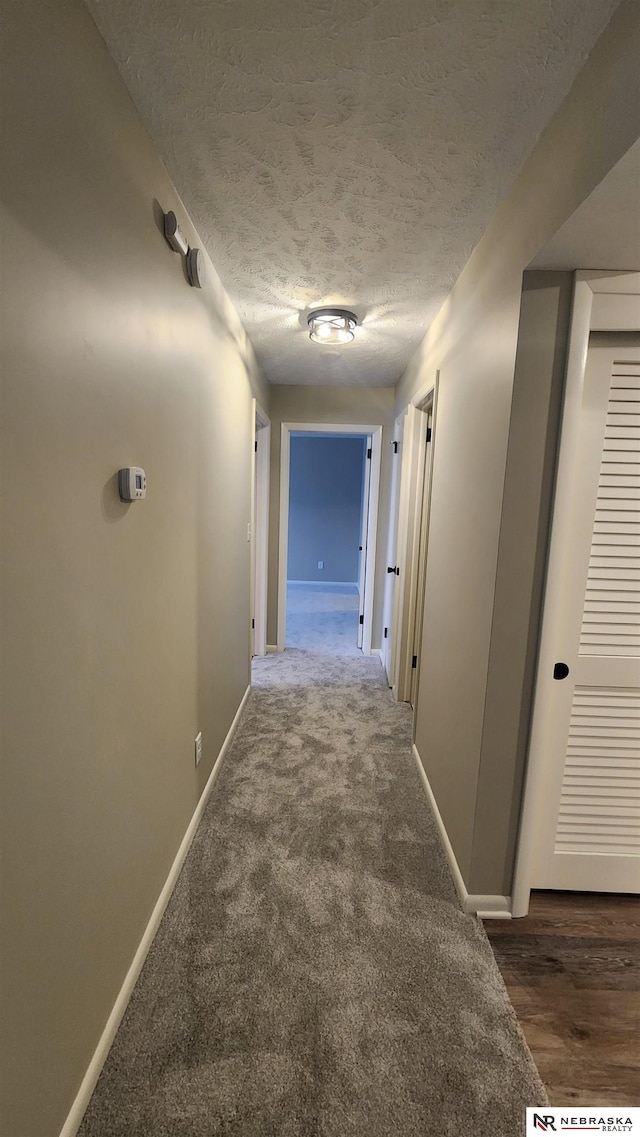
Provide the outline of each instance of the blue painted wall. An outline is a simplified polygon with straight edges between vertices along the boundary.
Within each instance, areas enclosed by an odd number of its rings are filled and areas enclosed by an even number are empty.
[[[288,580],[357,582],[362,501],[365,438],[304,436],[291,436],[290,468]],[[316,568],[318,560],[324,561],[324,570]]]

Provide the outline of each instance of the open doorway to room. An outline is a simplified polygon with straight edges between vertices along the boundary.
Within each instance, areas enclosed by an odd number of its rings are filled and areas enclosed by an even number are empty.
[[[361,435],[336,435],[293,432],[290,440],[289,529],[287,575],[287,647],[342,650],[362,646],[362,626],[359,622],[365,566],[363,552],[366,541],[366,511],[364,507],[370,463],[367,459],[368,437]]]
[[[283,424],[281,484],[281,517],[278,649],[295,648],[330,654],[370,653],[377,511],[380,464],[380,427],[299,424]]]

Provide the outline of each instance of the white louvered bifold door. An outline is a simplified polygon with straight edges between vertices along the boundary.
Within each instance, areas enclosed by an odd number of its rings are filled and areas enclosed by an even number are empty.
[[[561,662],[569,667],[568,675],[554,684],[555,707],[552,727],[559,760],[549,786],[549,807],[541,835],[533,887],[542,888],[632,892],[640,890],[640,346],[615,346],[614,336],[592,335],[588,354],[573,491],[570,530],[567,534]]]

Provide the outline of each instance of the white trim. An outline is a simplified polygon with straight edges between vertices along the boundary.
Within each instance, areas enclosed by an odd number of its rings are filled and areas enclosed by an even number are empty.
[[[491,919],[498,919],[503,920],[512,918],[511,903],[511,898],[507,896],[495,895],[469,894],[466,904],[466,911],[484,920]]]
[[[251,477],[251,538],[252,544],[251,567],[251,613],[255,626],[252,630],[252,650],[254,655],[261,656],[266,654],[268,565],[269,493],[271,427],[269,419],[257,400],[252,399],[253,415]],[[254,447],[258,441],[257,453]]]
[[[364,617],[362,651],[366,656],[372,653],[374,598],[376,582],[376,557],[382,450],[382,437],[383,429],[381,425],[370,431],[372,454],[370,471],[366,555],[365,579],[363,603],[363,611]]]
[[[463,910],[466,910],[465,906],[469,895],[445,826],[429,781],[417,748],[414,742],[412,746],[412,751],[422,782],[427,797],[434,817],[449,865],[451,869],[455,885]]]
[[[358,539],[359,552],[358,563],[358,620],[356,641],[358,649],[364,651],[365,644],[364,613],[366,598],[367,572],[367,551],[369,532],[369,520],[371,485],[372,462],[367,458],[373,452],[367,448],[371,440],[370,436],[365,442],[367,449],[367,455],[362,472],[362,485],[360,519],[360,531]]]
[[[288,545],[289,485],[290,461],[290,432],[287,428],[287,424],[283,422],[281,426],[280,496],[279,509],[278,575],[277,648],[278,653],[284,651],[286,643],[286,611],[287,589]]]
[[[327,586],[352,587],[358,588],[358,581],[346,581],[300,580],[292,579],[287,581],[288,584],[301,584],[305,586],[317,587],[322,588]]]
[[[292,433],[366,435],[371,437],[371,469],[369,499],[369,511],[370,521],[367,541],[362,654],[371,655],[372,639],[379,495],[382,449],[382,425],[282,422],[281,427],[280,497],[279,534],[278,589],[277,651],[284,652],[286,641],[286,607],[290,465],[290,439]]]
[[[432,408],[432,403],[435,403],[438,383],[439,382],[440,370],[436,369],[435,378],[428,381],[411,399],[410,403],[413,407],[424,411]]]
[[[412,746],[412,751],[425,792],[430,805],[454,881],[463,912],[484,919],[511,919],[511,902],[509,896],[470,894],[467,889],[432,789],[415,743]]]
[[[382,659],[382,650],[379,648],[371,648],[370,653],[368,653],[372,656],[376,656],[381,659]]]
[[[194,812],[142,937],[74,1101],[60,1133],[60,1137],[75,1137],[81,1123],[138,978],[170,898],[203,814],[206,804],[247,701],[251,688],[247,687]]]
[[[583,386],[595,296],[601,293],[621,293],[632,294],[640,292],[640,273],[576,272],[568,348],[564,402],[544,601],[542,626],[528,759],[513,885],[513,917],[527,916],[540,820],[548,807],[546,765],[549,726],[553,713],[548,696],[549,690],[548,675],[558,657],[556,639],[563,605],[562,584],[562,569],[565,559],[564,535],[567,530],[573,499],[574,464],[578,443]],[[601,326],[605,307],[597,305],[598,330],[606,330]],[[639,325],[640,305],[635,294],[635,324]],[[619,320],[612,315],[613,330],[619,330]]]
[[[278,653],[278,648],[276,644],[266,644],[266,654],[274,654]]]
[[[405,411],[394,420],[393,436],[388,443],[394,447],[390,484],[386,568],[384,576],[382,614],[382,659],[389,687],[393,689],[395,685],[395,664],[394,645],[396,610],[396,593],[399,586],[397,575],[388,572],[388,567],[397,566],[399,516]]]

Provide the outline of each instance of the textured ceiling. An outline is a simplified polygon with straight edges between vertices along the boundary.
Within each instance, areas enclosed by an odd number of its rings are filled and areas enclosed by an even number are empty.
[[[397,381],[540,132],[564,96],[619,0],[134,0],[86,0],[272,382],[389,385]],[[310,307],[335,302],[352,308],[363,323],[354,343],[341,349],[322,348],[308,341],[305,318]]]
[[[539,269],[567,269],[640,270],[640,141],[638,141],[616,165],[531,263],[529,267]]]

